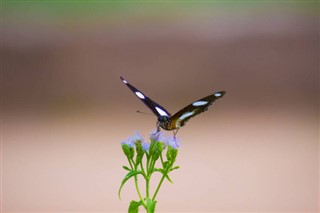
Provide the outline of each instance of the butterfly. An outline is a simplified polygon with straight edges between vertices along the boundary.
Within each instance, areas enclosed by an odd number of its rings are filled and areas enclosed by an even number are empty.
[[[148,107],[157,117],[157,132],[160,131],[160,127],[165,130],[169,131],[174,129],[174,136],[179,129],[184,126],[187,121],[191,118],[207,110],[209,106],[210,106],[218,99],[223,97],[227,93],[224,91],[217,92],[198,100],[193,102],[182,109],[178,111],[178,112],[171,116],[171,114],[163,107],[145,95],[139,90],[126,81],[123,77],[120,77],[123,83],[128,86],[128,88]]]

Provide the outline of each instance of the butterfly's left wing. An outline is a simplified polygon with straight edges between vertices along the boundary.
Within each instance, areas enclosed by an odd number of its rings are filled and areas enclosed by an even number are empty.
[[[178,128],[184,126],[187,121],[191,118],[207,110],[209,106],[213,104],[213,102],[220,98],[224,96],[226,92],[224,91],[220,91],[208,96],[198,100],[192,103],[176,113],[171,117],[171,121],[176,128]]]
[[[170,117],[170,113],[163,107],[158,104],[145,95],[140,91],[129,83],[122,77],[120,77],[120,78],[124,84],[126,84],[131,91],[149,108],[157,117],[165,116]]]

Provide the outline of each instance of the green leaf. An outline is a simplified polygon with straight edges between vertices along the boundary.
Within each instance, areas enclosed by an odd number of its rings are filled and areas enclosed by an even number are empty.
[[[158,172],[163,173],[163,169],[157,168],[153,168],[153,172]]]
[[[149,198],[146,199],[147,213],[154,213],[155,212],[155,208],[156,204],[157,201],[154,201]]]
[[[130,171],[132,170],[126,166],[123,166],[124,169]]]
[[[154,167],[153,172],[159,172],[165,176],[171,184],[172,182],[173,184],[173,182],[169,176],[167,172],[166,174],[163,170],[164,169],[155,168]]]
[[[176,166],[172,168],[171,167],[170,171],[175,170],[180,168],[180,166]]]
[[[130,203],[128,211],[128,213],[138,213],[139,211],[139,206],[142,205],[141,201],[139,202],[132,200]]]
[[[170,178],[168,174],[165,174],[165,176],[168,180],[169,182],[173,184],[173,182]]]
[[[121,190],[125,183],[132,177],[136,176],[137,174],[141,174],[141,171],[138,171],[134,170],[132,171],[131,171],[126,175],[122,181],[121,185],[119,189],[118,194],[119,199],[121,199],[120,192],[121,194]]]

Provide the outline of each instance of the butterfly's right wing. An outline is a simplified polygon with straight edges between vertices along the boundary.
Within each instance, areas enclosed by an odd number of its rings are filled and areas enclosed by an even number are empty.
[[[191,118],[207,110],[209,106],[211,106],[217,99],[221,98],[225,95],[226,91],[220,91],[208,96],[193,102],[176,113],[171,117],[171,121],[177,129],[178,128],[184,126],[187,121]]]
[[[154,101],[149,98],[140,91],[133,86],[129,83],[122,77],[120,77],[120,78],[124,84],[128,86],[128,87],[143,103],[158,117],[165,116],[170,117],[170,113],[163,107],[158,104]]]

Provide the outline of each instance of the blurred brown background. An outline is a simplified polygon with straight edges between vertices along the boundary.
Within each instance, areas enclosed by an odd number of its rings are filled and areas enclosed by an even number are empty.
[[[191,120],[178,132],[182,145],[177,164],[182,167],[172,174],[173,184],[166,182],[159,193],[157,211],[162,212],[197,212],[201,211],[214,212],[315,212],[319,211],[319,15],[319,1],[271,1],[243,2],[201,1],[197,2],[177,1],[173,2],[55,1],[1,1],[2,53],[1,61],[2,107],[2,212],[93,212],[97,211],[114,212],[126,212],[130,200],[138,198],[131,182],[123,188],[123,201],[117,199],[117,191],[125,172],[121,167],[127,163],[120,147],[121,141],[138,130],[146,136],[155,126],[156,118],[135,113],[136,110],[149,111],[119,80],[120,75],[173,113],[193,101],[220,90],[226,90],[228,94],[205,113]]]

